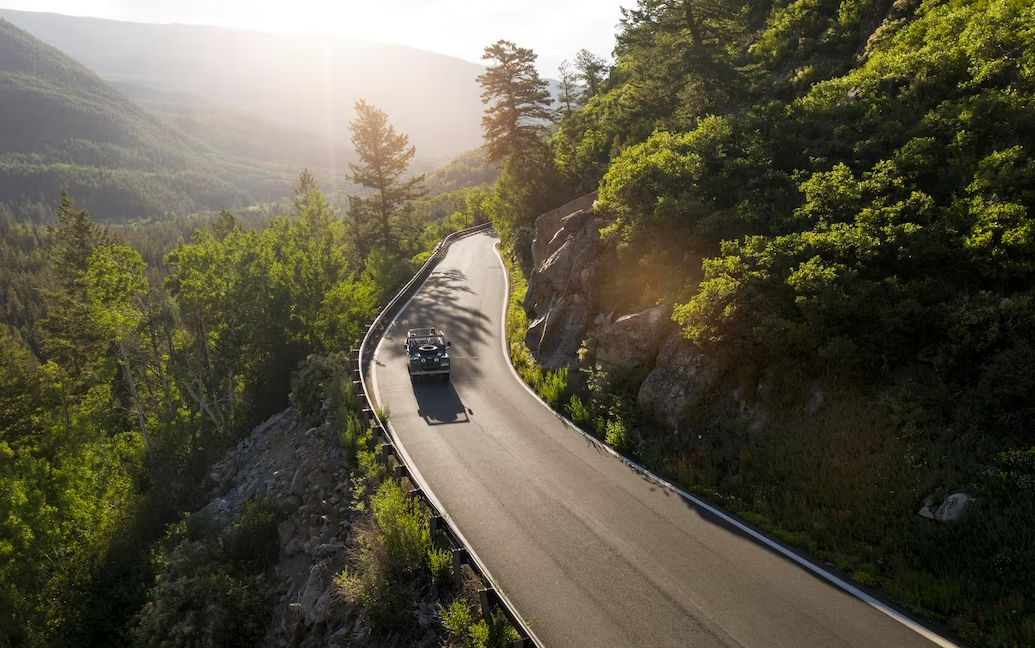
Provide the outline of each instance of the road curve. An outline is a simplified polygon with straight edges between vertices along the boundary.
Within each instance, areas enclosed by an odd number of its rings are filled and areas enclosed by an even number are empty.
[[[374,357],[372,376],[378,400],[389,412],[396,435],[435,496],[537,637],[549,648],[624,646],[656,647],[929,648],[936,644],[888,615],[833,586],[669,490],[647,481],[613,456],[593,445],[535,399],[515,378],[504,355],[501,329],[506,287],[504,270],[494,250],[495,235],[482,233],[457,242],[388,331]],[[452,341],[452,380],[410,383],[406,370],[403,342],[407,328],[436,326]]]

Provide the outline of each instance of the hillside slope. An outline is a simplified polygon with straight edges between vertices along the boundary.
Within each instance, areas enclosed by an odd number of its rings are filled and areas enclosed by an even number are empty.
[[[550,147],[571,195],[600,189],[595,208],[562,220],[555,213],[530,223],[527,210],[495,213],[530,267],[524,340],[533,356],[516,355],[528,378],[611,445],[726,507],[918,613],[950,626],[975,646],[1035,646],[1035,488],[1035,156],[1035,8],[1026,0],[797,0],[787,3],[764,0],[639,0],[619,27],[616,64],[596,95],[560,124]],[[505,171],[495,195],[518,195],[523,187]],[[571,391],[556,396],[566,378]]]
[[[236,205],[285,194],[294,170],[275,168],[221,154],[150,114],[75,61],[0,18],[0,115],[0,199],[8,203],[44,198],[51,201],[62,187],[70,189],[84,205],[105,219],[114,220]]]
[[[420,156],[455,155],[481,145],[479,89],[475,80],[483,67],[459,59],[402,46],[310,36],[274,35],[201,26],[143,24],[0,9],[0,15],[87,65],[106,80],[131,83],[153,90],[199,96],[219,105],[313,133],[336,142],[348,142],[348,120],[354,117],[353,104],[359,96],[387,112],[398,130],[409,134]]]

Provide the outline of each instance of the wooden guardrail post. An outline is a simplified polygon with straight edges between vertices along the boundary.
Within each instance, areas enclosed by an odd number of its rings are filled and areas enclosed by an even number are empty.
[[[462,577],[462,566],[468,563],[468,554],[466,549],[461,547],[453,550],[452,553],[453,575],[454,585],[458,587],[461,585]]]

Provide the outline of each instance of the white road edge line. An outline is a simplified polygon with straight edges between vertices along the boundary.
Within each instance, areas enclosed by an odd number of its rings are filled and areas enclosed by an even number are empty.
[[[415,480],[443,517],[450,525],[468,551],[469,557],[475,561],[484,576],[499,596],[516,616],[529,634],[529,638],[536,647],[543,648],[544,645],[535,634],[529,622],[523,617],[518,609],[506,595],[484,563],[480,559],[471,544],[462,533],[458,525],[452,518],[430,488],[416,465],[403,446],[390,421],[383,422],[389,431],[396,449],[402,456],[409,469],[411,479]],[[432,270],[427,277],[408,300],[397,312],[382,334],[371,357],[371,381],[377,406],[383,408],[382,401],[376,377],[377,371],[377,358],[387,335],[394,327],[399,317],[421,291],[436,271]]]
[[[509,308],[510,286],[508,271],[500,253],[498,240],[493,249],[502,267],[506,286],[501,327],[503,353],[513,376],[539,403],[560,419],[569,427],[577,431],[594,444],[658,484],[700,507],[805,568],[943,648],[963,648],[925,627],[839,577],[815,565],[726,513],[678,486],[657,475],[645,467],[625,457],[583,430],[562,414],[553,409],[533,390],[521,378],[512,364],[507,343],[507,315]]]

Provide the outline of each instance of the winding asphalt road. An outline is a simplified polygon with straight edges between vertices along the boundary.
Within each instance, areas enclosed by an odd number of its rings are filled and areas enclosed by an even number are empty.
[[[628,646],[655,647],[928,648],[937,644],[875,607],[844,592],[688,500],[644,478],[578,433],[533,397],[515,377],[503,353],[501,324],[506,290],[504,270],[494,248],[493,234],[479,234],[457,242],[390,329],[374,357],[373,382],[382,407],[388,407],[396,435],[432,492],[539,640],[549,648]],[[452,342],[452,381],[409,382],[402,345],[407,328],[437,326]]]

